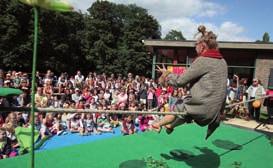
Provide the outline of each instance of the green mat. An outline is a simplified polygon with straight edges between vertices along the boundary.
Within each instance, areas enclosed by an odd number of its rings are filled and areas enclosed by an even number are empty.
[[[273,161],[272,157],[273,151],[273,147],[270,143],[269,139],[264,135],[253,131],[222,125],[208,141],[205,141],[206,128],[202,128],[192,124],[179,127],[172,135],[167,135],[163,132],[159,134],[152,132],[143,133],[130,136],[116,137],[84,144],[40,152],[36,153],[36,167],[39,168],[124,168],[138,168],[145,167],[144,159],[150,157],[157,160],[163,159],[167,163],[170,168],[185,168],[189,167],[198,168],[259,168],[257,167],[266,168],[273,167]],[[0,168],[25,168],[30,167],[30,155],[29,154],[13,158],[0,161]]]

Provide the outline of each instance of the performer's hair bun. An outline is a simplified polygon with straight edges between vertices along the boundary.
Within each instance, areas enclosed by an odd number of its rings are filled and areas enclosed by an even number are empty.
[[[216,41],[217,37],[212,31],[206,31],[206,27],[204,25],[200,25],[199,27],[198,25],[198,32],[197,34],[201,33],[201,35],[198,39],[198,41],[203,42],[205,42],[207,44],[208,48],[213,49],[219,48],[218,47],[218,45]]]
[[[198,32],[201,33],[203,34],[201,35],[204,35],[206,31],[206,27],[204,25],[200,25],[198,28]]]

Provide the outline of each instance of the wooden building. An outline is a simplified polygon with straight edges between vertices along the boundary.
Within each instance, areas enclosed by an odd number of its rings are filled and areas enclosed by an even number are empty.
[[[260,79],[262,83],[267,89],[270,70],[273,66],[273,43],[266,43],[244,42],[228,42],[220,41],[219,44],[220,51],[223,55],[228,64],[228,68],[229,76],[232,77],[235,73],[241,78],[247,78],[250,83],[254,77]],[[143,40],[144,45],[147,46],[148,51],[153,57],[152,78],[154,79],[156,77],[155,68],[156,65],[160,65],[163,63],[169,66],[179,66],[188,67],[192,62],[196,56],[195,47],[195,41],[179,41],[157,40],[152,40]]]

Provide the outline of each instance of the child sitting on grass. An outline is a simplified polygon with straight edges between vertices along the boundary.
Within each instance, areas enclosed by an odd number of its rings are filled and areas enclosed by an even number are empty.
[[[107,132],[114,133],[114,131],[107,117],[103,112],[98,118],[97,121],[98,129],[97,127],[98,131],[104,132]]]
[[[139,129],[143,132],[149,130],[150,130],[151,123],[155,120],[153,116],[154,115],[139,115],[138,117]]]
[[[60,125],[60,123],[58,119],[54,118],[52,113],[47,113],[45,117],[42,122],[41,130],[44,132],[48,132],[49,135],[60,135],[63,131]],[[59,117],[61,117],[60,115]]]
[[[136,130],[133,118],[132,119],[132,115],[125,115],[123,120],[122,123],[121,131],[123,135],[130,135],[136,133],[137,130]]]
[[[68,121],[69,125],[68,123],[68,128],[71,133],[80,133],[80,135],[84,135],[84,128],[82,123],[81,114],[77,113],[74,113],[70,115]]]
[[[109,117],[111,126],[114,128],[118,127],[119,125],[119,121],[118,114],[110,114]],[[113,110],[117,110],[117,106],[115,105],[111,105],[110,109]]]
[[[83,119],[83,123],[85,132],[85,134],[91,134],[89,133],[97,135],[101,134],[101,132],[97,130],[95,121],[93,119],[92,113],[87,113]]]

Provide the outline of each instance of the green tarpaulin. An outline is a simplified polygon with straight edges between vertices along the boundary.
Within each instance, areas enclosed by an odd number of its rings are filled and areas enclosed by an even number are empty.
[[[15,130],[15,134],[20,146],[20,150],[19,152],[20,154],[29,152],[31,148],[31,128],[17,127]],[[37,131],[35,131],[34,136],[34,141],[38,141],[37,140],[39,136],[39,132]]]
[[[12,96],[19,95],[23,93],[20,89],[8,88],[0,88],[0,96],[3,97]]]

